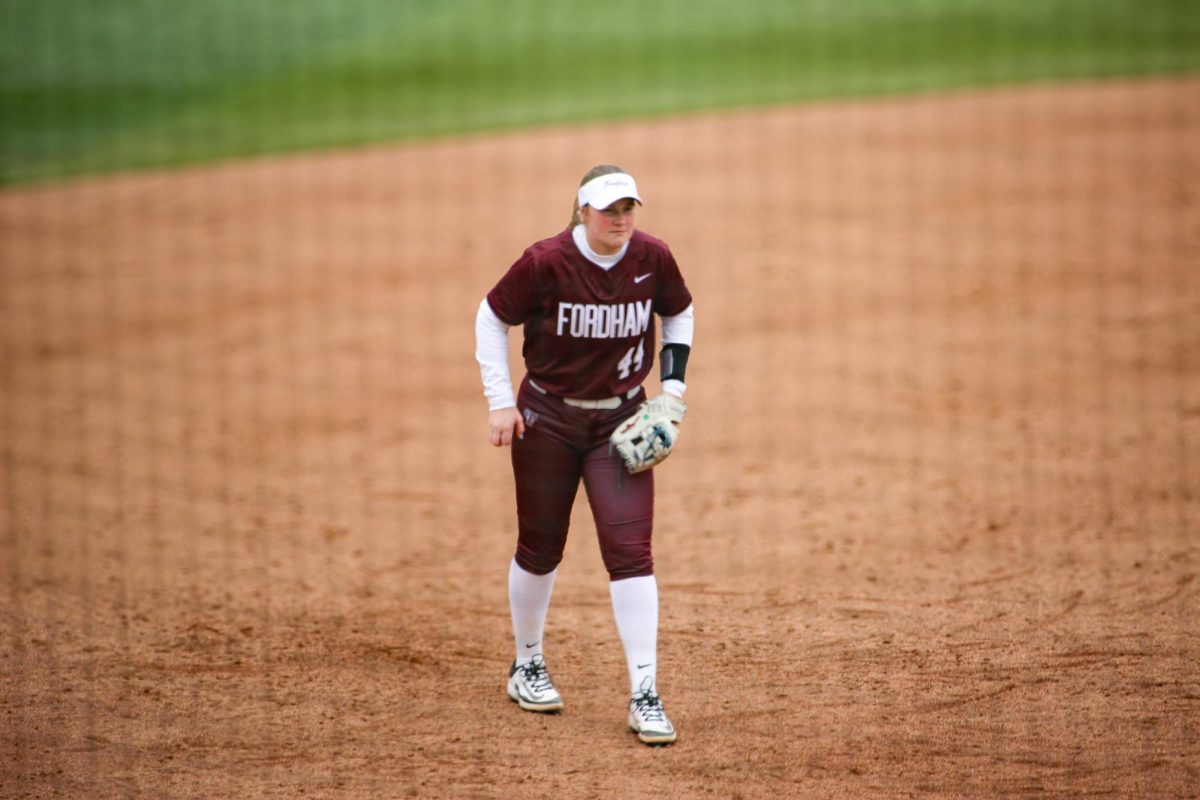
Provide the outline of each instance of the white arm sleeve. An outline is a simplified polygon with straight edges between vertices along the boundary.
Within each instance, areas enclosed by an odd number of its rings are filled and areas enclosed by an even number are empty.
[[[690,305],[677,315],[662,318],[662,328],[663,344],[683,344],[691,347],[694,334],[694,304]]]
[[[490,411],[516,406],[508,360],[508,334],[509,326],[496,316],[485,298],[480,304],[475,321],[476,343],[476,359],[480,366],[484,394],[487,399]]]
[[[691,347],[694,334],[694,304],[690,305],[677,315],[662,318],[662,334],[664,346],[668,344],[683,344]],[[682,381],[671,379],[662,382],[663,390],[676,396],[682,398],[687,389],[686,384]]]

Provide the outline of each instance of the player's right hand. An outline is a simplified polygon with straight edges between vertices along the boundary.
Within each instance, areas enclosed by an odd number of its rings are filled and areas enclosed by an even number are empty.
[[[516,407],[510,407],[489,412],[488,421],[490,432],[490,443],[496,447],[512,445],[514,437],[521,438],[525,432],[525,425],[521,414]]]

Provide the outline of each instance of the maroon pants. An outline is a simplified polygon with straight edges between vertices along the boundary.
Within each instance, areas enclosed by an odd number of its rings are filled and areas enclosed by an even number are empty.
[[[619,423],[631,416],[644,397],[644,391],[612,410],[584,410],[565,404],[560,398],[539,393],[525,379],[518,394],[518,404],[527,425],[523,439],[513,441],[512,459],[516,488],[519,533],[515,559],[520,567],[534,574],[546,574],[555,569],[562,559],[574,500],[582,477],[595,524],[603,562],[612,580],[654,574],[651,547],[654,487],[652,469],[631,476],[618,455],[609,448],[608,438]]]

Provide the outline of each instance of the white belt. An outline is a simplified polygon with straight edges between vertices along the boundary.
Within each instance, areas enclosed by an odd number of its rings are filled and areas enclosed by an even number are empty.
[[[632,399],[642,387],[638,386],[630,390],[623,396],[616,396],[599,399],[588,399],[560,398],[564,403],[578,408],[591,410],[596,409],[610,410],[618,408],[628,399]],[[531,387],[542,394],[547,395],[548,391],[531,380],[527,381]]]

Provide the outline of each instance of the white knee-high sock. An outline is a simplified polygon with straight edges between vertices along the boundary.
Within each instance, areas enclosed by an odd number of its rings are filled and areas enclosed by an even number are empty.
[[[513,560],[510,564],[508,580],[509,597],[516,651],[517,664],[527,663],[536,655],[543,655],[543,633],[556,575],[556,570],[544,575],[536,575],[523,569]]]
[[[658,618],[658,594],[655,576],[651,575],[610,581],[610,590],[615,620],[625,653],[631,686],[631,693],[655,688],[657,662],[656,653]]]

